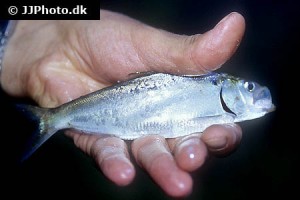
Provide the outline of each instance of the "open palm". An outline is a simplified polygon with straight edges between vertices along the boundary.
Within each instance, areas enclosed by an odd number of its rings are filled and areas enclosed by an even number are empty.
[[[211,30],[202,35],[186,36],[177,35],[153,28],[120,14],[101,10],[101,21],[20,21],[17,26],[15,32],[9,42],[5,54],[1,83],[6,92],[15,96],[29,96],[44,107],[54,107],[91,92],[128,78],[128,74],[136,72],[155,71],[182,74],[199,74],[216,69],[228,59],[234,53],[244,33],[244,21],[242,16],[236,13],[230,14]],[[235,125],[219,125],[210,127],[201,134],[193,134],[186,137],[166,140],[158,136],[149,136],[137,139],[131,144],[131,149],[136,160],[151,176],[158,185],[171,196],[182,196],[188,194],[192,187],[192,180],[188,172],[195,170],[203,164],[209,152],[221,155],[229,153],[239,144],[241,137],[241,129]],[[107,177],[118,185],[127,185],[132,181],[135,175],[134,167],[129,158],[128,145],[121,139],[114,137],[107,137],[78,133],[74,131],[67,131],[66,134],[72,138],[77,146],[93,158]]]

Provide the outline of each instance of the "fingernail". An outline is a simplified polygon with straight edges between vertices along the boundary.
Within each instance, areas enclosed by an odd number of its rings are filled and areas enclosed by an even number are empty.
[[[234,137],[235,135],[234,140],[234,144],[236,141],[240,141],[241,139],[241,131],[242,133],[241,127],[236,124],[232,123],[228,123],[230,124],[225,124],[225,126],[226,126],[230,129],[234,131]]]
[[[191,172],[199,168],[205,162],[207,155],[207,149],[204,143],[198,138],[191,138],[187,140],[186,140],[179,144],[177,146],[175,153],[175,158],[178,165],[183,170]]]
[[[213,138],[208,140],[207,142],[211,149],[220,150],[225,148],[227,144],[227,140],[226,137],[221,137],[217,138]]]
[[[199,140],[189,139],[187,140],[186,140],[180,143],[177,147],[177,152],[181,152],[184,148],[187,149],[188,156],[190,159],[194,159],[195,155],[195,147],[197,144],[198,146],[200,142]]]

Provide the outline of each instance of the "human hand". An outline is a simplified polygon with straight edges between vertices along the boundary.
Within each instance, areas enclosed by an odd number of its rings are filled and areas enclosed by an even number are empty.
[[[19,21],[15,31],[6,48],[1,79],[3,89],[8,93],[15,96],[30,96],[40,105],[46,107],[54,107],[91,92],[128,78],[128,74],[135,72],[153,71],[183,74],[200,74],[216,69],[231,57],[238,46],[244,32],[244,20],[242,16],[236,13],[230,14],[211,30],[202,35],[186,36],[177,35],[153,28],[122,15],[107,11],[101,10],[101,21]],[[237,147],[241,138],[241,129],[236,125],[215,125],[205,130],[203,134],[194,134],[184,137],[166,140],[156,135],[139,138],[132,142],[131,149],[137,163],[146,170],[157,184],[168,194],[172,196],[183,196],[189,194],[192,188],[192,180],[189,172],[193,171],[202,166],[209,153],[216,155],[226,155]],[[134,167],[129,158],[128,147],[124,141],[118,138],[84,134],[73,131],[67,131],[66,134],[73,139],[75,144],[94,159],[103,172],[110,180],[119,185],[127,185],[132,181],[135,175]]]

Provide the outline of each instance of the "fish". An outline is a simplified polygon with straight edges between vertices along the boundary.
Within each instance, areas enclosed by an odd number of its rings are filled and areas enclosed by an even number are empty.
[[[178,75],[163,73],[143,72],[130,79],[85,95],[54,108],[42,108],[37,106],[20,104],[19,109],[30,117],[38,126],[37,130],[32,136],[22,160],[26,160],[31,155],[46,141],[54,134],[60,130],[73,129],[89,134],[99,134],[115,136],[125,140],[132,140],[146,135],[157,134],[166,138],[174,138],[187,135],[194,133],[201,133],[208,127],[214,124],[225,124],[245,121],[259,118],[270,112],[274,111],[275,107],[272,102],[271,92],[268,88],[253,81],[247,81],[241,78],[224,73],[211,72],[203,75]]]

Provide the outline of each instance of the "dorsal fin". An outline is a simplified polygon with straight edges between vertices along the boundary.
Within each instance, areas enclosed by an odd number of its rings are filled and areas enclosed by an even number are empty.
[[[205,74],[201,74],[197,75],[198,74],[192,75],[194,74],[188,75],[190,74],[180,75],[184,77],[197,78],[207,78],[213,76],[214,76],[219,73],[213,72],[209,72]]]
[[[159,72],[150,71],[146,71],[144,72],[136,72],[128,74],[128,78],[131,79],[137,78],[141,77],[148,76],[159,73]]]

